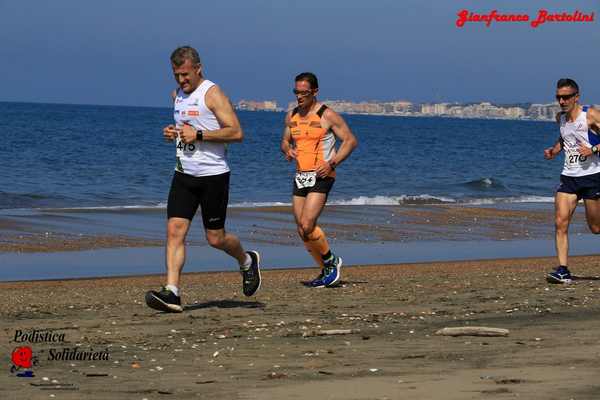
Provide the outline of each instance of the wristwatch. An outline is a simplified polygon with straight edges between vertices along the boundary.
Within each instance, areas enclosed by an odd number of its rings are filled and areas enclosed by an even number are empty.
[[[595,145],[591,147],[591,150],[593,154],[598,154],[600,150],[597,145]]]
[[[203,131],[201,130],[197,130],[196,133],[196,138],[198,141],[202,141],[203,139]]]
[[[335,169],[337,165],[337,163],[335,161],[332,160],[328,161],[328,162],[332,170],[336,170]]]

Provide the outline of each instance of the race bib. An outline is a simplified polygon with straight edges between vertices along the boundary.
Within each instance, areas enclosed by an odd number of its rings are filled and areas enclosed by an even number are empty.
[[[583,155],[579,154],[578,149],[575,147],[565,147],[565,159],[568,166],[573,166],[584,163],[588,160],[588,157]]]
[[[296,184],[299,189],[305,188],[309,188],[314,186],[316,182],[316,172],[312,171],[310,172],[297,172],[295,176],[295,180]]]
[[[176,153],[177,157],[191,156],[196,150],[198,146],[197,145],[197,140],[192,143],[186,144],[179,138],[177,138]]]

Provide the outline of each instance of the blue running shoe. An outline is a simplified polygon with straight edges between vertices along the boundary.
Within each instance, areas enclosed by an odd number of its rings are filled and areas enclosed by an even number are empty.
[[[572,282],[572,278],[570,272],[566,266],[559,266],[554,272],[548,273],[546,278],[549,283],[564,284],[568,284]]]
[[[322,281],[326,287],[331,287],[337,284],[340,279],[341,275],[340,275],[342,264],[342,259],[337,256],[333,255],[330,259],[325,262],[324,267],[324,275]]]
[[[323,268],[318,276],[318,277],[306,283],[306,286],[313,288],[320,288],[325,287],[325,283],[323,280],[324,276],[324,272]]]

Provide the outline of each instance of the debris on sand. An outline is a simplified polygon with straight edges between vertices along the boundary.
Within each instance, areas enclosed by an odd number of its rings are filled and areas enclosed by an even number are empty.
[[[510,330],[501,328],[479,327],[471,326],[473,327],[447,327],[439,330],[434,334],[445,336],[472,336],[495,337],[503,337],[508,336]]]

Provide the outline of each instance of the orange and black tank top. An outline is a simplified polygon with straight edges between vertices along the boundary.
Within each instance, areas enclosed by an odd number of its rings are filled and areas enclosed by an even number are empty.
[[[297,153],[297,170],[301,172],[313,171],[324,161],[328,161],[336,155],[335,144],[335,136],[331,129],[326,129],[321,126],[321,118],[328,106],[322,105],[316,113],[301,117],[297,107],[293,110],[290,120],[290,129]],[[329,176],[335,178],[335,171],[332,171]]]

